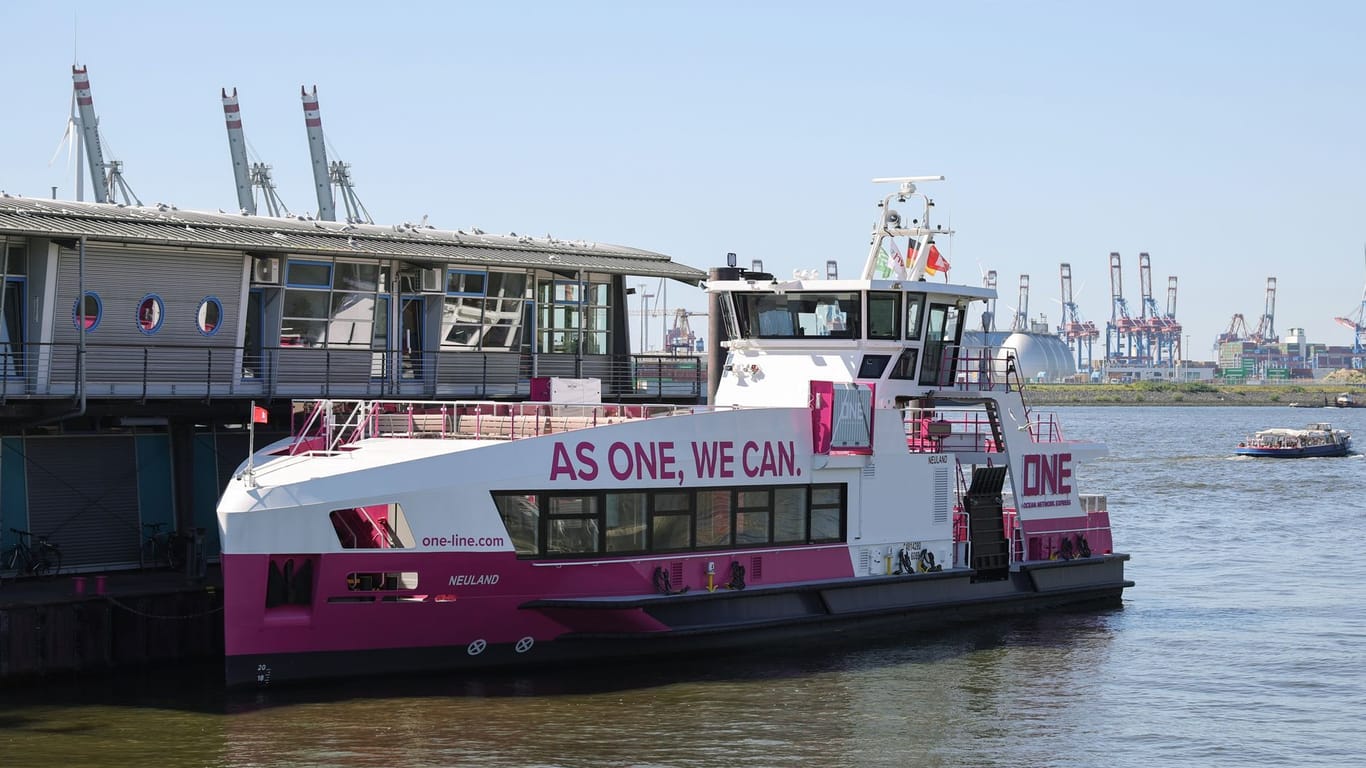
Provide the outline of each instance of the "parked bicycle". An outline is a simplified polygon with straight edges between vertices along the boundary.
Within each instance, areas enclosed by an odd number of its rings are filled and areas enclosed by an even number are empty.
[[[11,571],[17,576],[32,576],[55,575],[60,572],[62,555],[59,547],[45,536],[14,528],[9,529],[18,537],[16,544],[9,549],[1,561],[3,570]]]
[[[163,530],[168,524],[164,522],[142,523],[144,531],[144,542],[140,553],[142,568],[166,568],[178,570],[184,567],[185,543],[182,536],[173,531]]]

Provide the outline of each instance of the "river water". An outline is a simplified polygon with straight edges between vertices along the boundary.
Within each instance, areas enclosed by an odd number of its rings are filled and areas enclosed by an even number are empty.
[[[1069,438],[1104,440],[1112,454],[1078,469],[1082,492],[1108,493],[1117,549],[1132,554],[1128,575],[1136,582],[1119,609],[1027,617],[911,635],[862,638],[848,647],[763,652],[581,670],[554,675],[436,676],[416,680],[347,682],[260,693],[224,693],[215,667],[158,669],[132,676],[0,691],[0,766],[343,766],[1027,766],[1340,766],[1360,764],[1366,745],[1366,613],[1359,559],[1366,544],[1366,458],[1279,460],[1234,458],[1232,447],[1257,428],[1329,420],[1352,431],[1366,448],[1366,409],[1057,407]]]

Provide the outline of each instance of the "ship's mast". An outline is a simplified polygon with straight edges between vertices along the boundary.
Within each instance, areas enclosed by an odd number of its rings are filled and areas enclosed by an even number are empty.
[[[948,229],[931,230],[929,220],[930,210],[934,205],[932,200],[923,194],[917,194],[916,182],[943,181],[945,176],[934,176],[896,177],[874,178],[873,183],[899,183],[899,190],[885,197],[878,207],[882,208],[879,222],[875,227],[869,254],[865,264],[861,279],[870,280],[875,279],[880,255],[889,244],[894,251],[895,246],[887,241],[899,236],[906,236],[915,240],[915,251],[905,254],[905,266],[894,270],[893,275],[894,279],[917,280],[924,276],[930,253],[929,246],[935,234],[953,234]],[[924,202],[924,221],[913,221],[909,227],[905,226],[899,213],[891,207],[892,201],[905,202],[913,196],[920,196]]]
[[[335,210],[328,164],[317,96],[316,84],[311,94],[301,85],[301,95],[309,142],[316,193],[319,205],[318,219],[335,222]]]
[[[236,87],[230,97],[225,88],[221,90],[227,131],[239,206],[242,211],[250,215],[256,215],[256,207],[252,189],[250,169],[248,163],[244,136]]]

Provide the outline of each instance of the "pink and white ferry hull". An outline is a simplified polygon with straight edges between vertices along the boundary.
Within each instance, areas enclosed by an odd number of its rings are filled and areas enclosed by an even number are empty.
[[[757,646],[770,642],[838,638],[840,629],[876,625],[913,627],[1069,605],[1118,605],[1124,588],[1124,554],[1043,562],[1021,567],[1005,580],[978,581],[968,568],[870,577],[853,575],[847,546],[829,546],[803,550],[714,552],[677,558],[628,558],[591,564],[518,560],[512,553],[412,553],[225,556],[223,566],[226,588],[226,679],[229,686],[264,686],[287,681],[380,674],[536,665]],[[348,573],[380,568],[414,570],[422,583],[443,583],[440,593],[395,590],[371,595],[352,589],[327,591],[320,584],[344,584]],[[311,603],[264,607],[270,560],[295,563],[294,576],[310,579]],[[708,592],[707,565],[727,574],[733,562],[742,564],[749,577],[741,589],[727,588],[716,575]],[[671,595],[651,591],[656,567],[678,576]]]

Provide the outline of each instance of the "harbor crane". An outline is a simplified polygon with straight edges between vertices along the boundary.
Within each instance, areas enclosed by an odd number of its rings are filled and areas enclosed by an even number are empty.
[[[1275,344],[1280,340],[1274,329],[1274,314],[1277,278],[1268,276],[1266,290],[1265,309],[1255,330],[1250,335],[1248,339],[1258,344]]]
[[[224,87],[221,91],[239,207],[244,215],[257,215],[256,190],[260,191],[270,216],[276,217],[292,215],[277,193],[271,174],[271,166],[260,162],[248,163],[247,151],[236,87],[229,96]]]
[[[1354,336],[1352,349],[1353,355],[1353,367],[1359,369],[1366,366],[1366,334],[1366,284],[1363,284],[1361,303],[1353,312],[1334,318],[1337,323],[1353,331]]]
[[[350,173],[350,164],[339,161],[328,163],[325,138],[322,127],[316,84],[311,93],[301,85],[301,95],[309,141],[315,187],[319,206],[318,219],[335,222],[336,216],[333,189],[334,185],[340,194],[346,210],[346,223],[374,224],[372,219],[356,194]]]
[[[1178,359],[1180,327],[1175,321],[1175,304],[1176,278],[1169,275],[1167,314],[1160,311],[1152,286],[1151,256],[1146,252],[1141,252],[1139,256],[1141,292],[1143,304],[1140,321],[1135,330],[1144,337],[1144,346],[1154,365],[1172,364]]]
[[[987,301],[986,308],[982,313],[981,322],[983,332],[990,333],[994,330],[994,325],[996,314],[996,306],[997,300],[994,296]],[[998,272],[993,269],[985,272],[983,276],[983,286],[994,291],[997,287]]]
[[[1092,351],[1093,341],[1099,337],[1099,331],[1093,322],[1082,320],[1073,295],[1072,278],[1072,271],[1069,263],[1061,263],[1060,268],[1062,319],[1058,331],[1075,353],[1077,369],[1081,371],[1089,371],[1093,368]]]
[[[1109,256],[1112,305],[1112,315],[1106,326],[1106,359],[1131,359],[1135,357],[1142,357],[1142,335],[1135,333],[1138,324],[1130,316],[1127,302],[1123,296],[1121,258],[1119,252],[1111,252]]]
[[[118,202],[121,195],[123,204],[141,206],[141,202],[128,184],[122,173],[122,163],[117,160],[105,160],[98,127],[98,120],[93,107],[93,101],[87,67],[72,65],[74,96],[79,117],[78,122],[90,171],[93,191],[96,201],[101,203]],[[78,184],[78,197],[80,197],[80,188]]]
[[[1030,329],[1028,314],[1029,290],[1029,274],[1021,274],[1020,278],[1018,303],[1011,329],[1014,332],[1028,333]]]
[[[1183,329],[1176,317],[1178,279],[1175,275],[1168,277],[1167,301],[1164,319],[1164,327],[1169,343],[1169,353],[1173,353],[1171,359],[1177,361],[1184,360],[1184,354],[1181,338]]]

